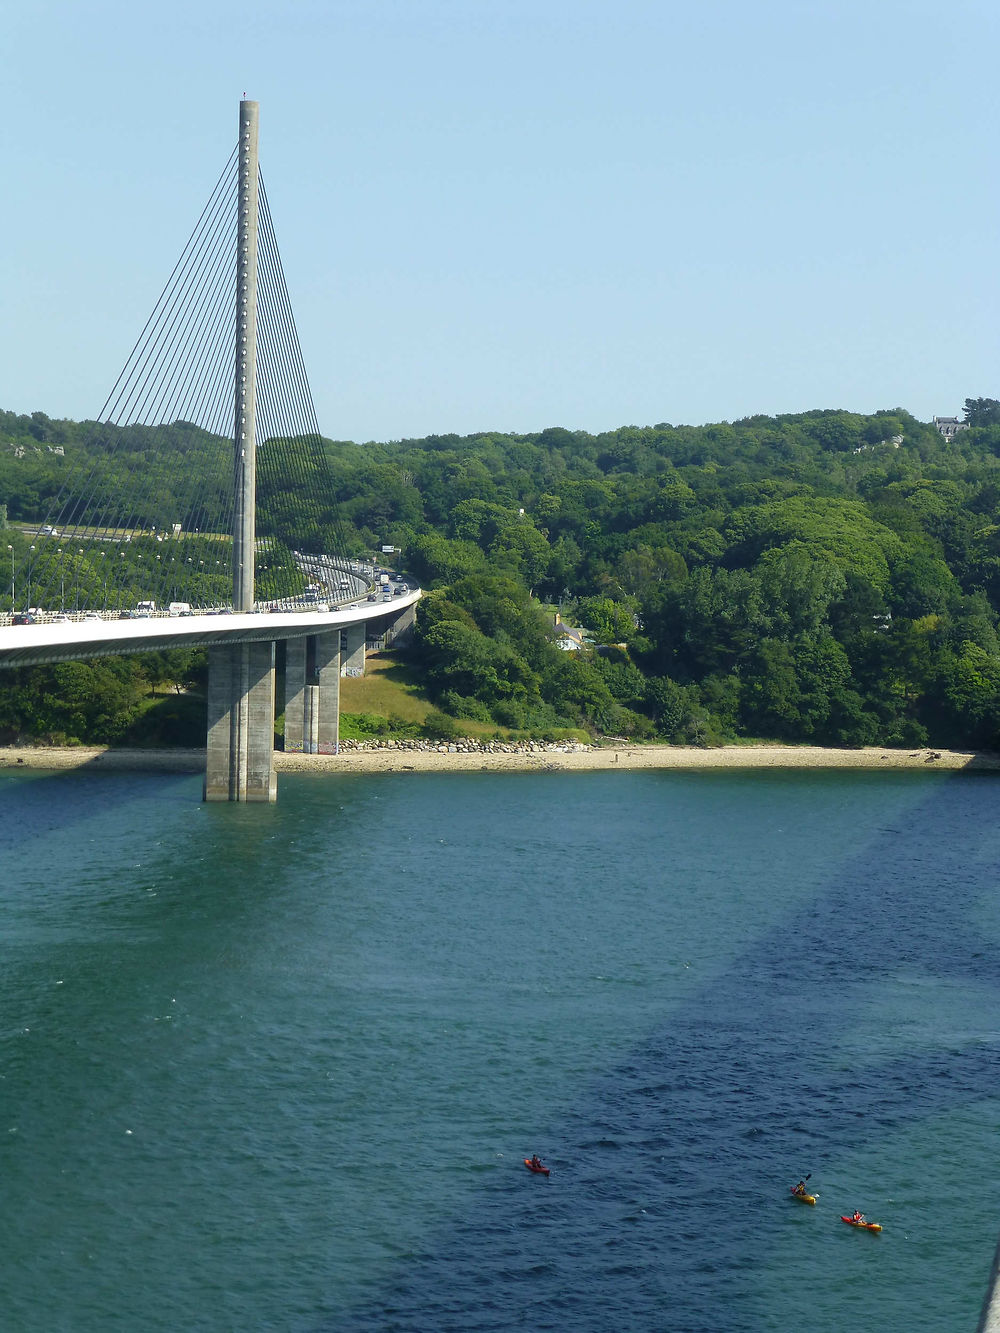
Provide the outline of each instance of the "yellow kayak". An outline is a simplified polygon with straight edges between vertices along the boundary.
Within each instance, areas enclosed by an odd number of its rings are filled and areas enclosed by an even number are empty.
[[[803,1191],[798,1191],[795,1187],[791,1187],[790,1190],[792,1197],[800,1201],[811,1205],[815,1205],[817,1201],[818,1195],[807,1193]]]

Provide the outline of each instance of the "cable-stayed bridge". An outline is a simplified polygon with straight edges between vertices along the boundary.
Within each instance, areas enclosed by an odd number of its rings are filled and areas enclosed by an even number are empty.
[[[330,753],[337,749],[340,675],[362,673],[367,641],[388,642],[410,626],[419,589],[348,550],[337,516],[335,489],[316,416],[258,162],[258,105],[241,102],[239,140],[178,262],[97,421],[85,424],[85,444],[66,463],[42,521],[12,515],[7,548],[10,560],[9,612],[0,615],[0,668],[198,644],[209,649],[206,800],[274,800],[275,653],[280,644],[285,654],[285,748]]]

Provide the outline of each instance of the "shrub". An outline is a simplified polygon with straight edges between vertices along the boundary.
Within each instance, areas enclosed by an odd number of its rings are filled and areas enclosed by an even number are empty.
[[[452,740],[459,734],[459,727],[453,718],[438,710],[432,710],[425,719],[422,726],[423,734],[430,740]]]
[[[387,718],[378,714],[366,713],[342,713],[340,719],[340,734],[343,738],[356,739],[363,739],[387,734],[390,730],[390,724]]]
[[[494,704],[492,711],[493,719],[502,726],[515,729],[524,725],[525,707],[520,701],[510,700],[505,700]]]
[[[493,720],[490,710],[482,701],[470,696],[462,695],[453,690],[447,690],[440,695],[439,704],[444,711],[455,717],[487,722]]]

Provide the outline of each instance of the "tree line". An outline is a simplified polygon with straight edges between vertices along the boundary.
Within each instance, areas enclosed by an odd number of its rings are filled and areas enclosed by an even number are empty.
[[[360,554],[391,544],[426,589],[410,654],[440,712],[462,725],[546,735],[581,726],[592,733],[705,744],[746,737],[843,745],[993,747],[1000,727],[1000,402],[969,398],[962,430],[949,440],[901,408],[865,414],[828,410],[694,426],[627,427],[598,434],[555,428],[528,434],[445,435],[382,443],[325,442],[337,521],[348,549]],[[88,441],[66,424],[0,413],[0,499],[15,517],[41,517],[26,488],[3,490],[27,439],[43,450],[30,456],[35,473],[57,472],[64,460],[43,447],[58,438],[67,458]],[[553,620],[557,609],[586,630],[589,646],[570,653],[555,646]],[[171,476],[172,427],[159,427],[154,475]],[[191,427],[179,428],[178,450],[191,448]]]

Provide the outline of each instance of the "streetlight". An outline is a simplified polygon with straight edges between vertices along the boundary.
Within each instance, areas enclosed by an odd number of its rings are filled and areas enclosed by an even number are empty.
[[[34,553],[36,549],[34,545],[29,545],[29,557],[27,573],[27,610],[31,609],[31,577]]]
[[[15,607],[15,577],[14,554],[14,549],[12,545],[8,544],[7,548],[10,553],[11,563],[11,609],[12,615]]]

